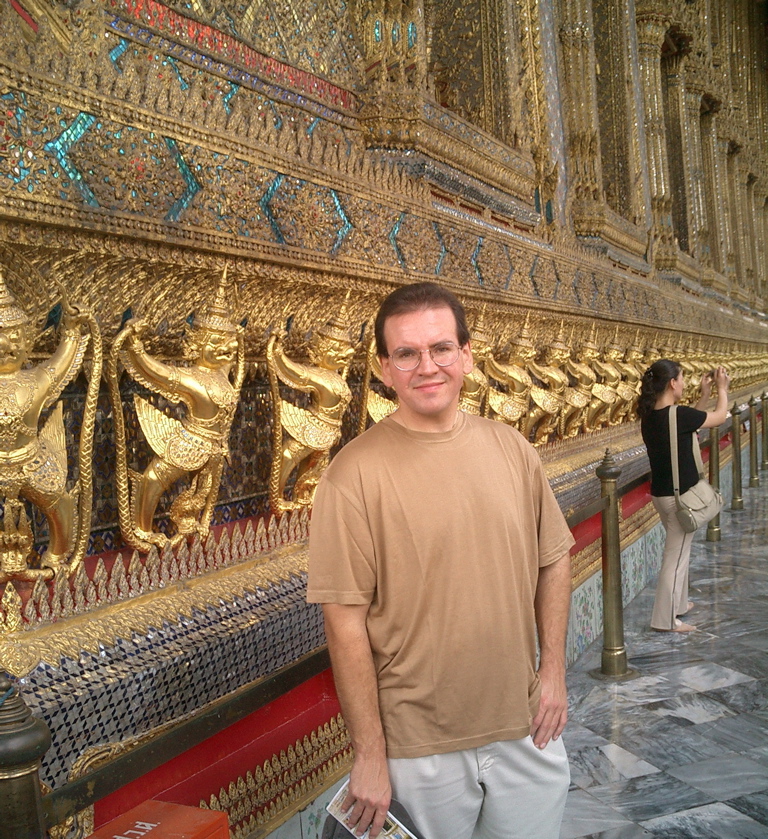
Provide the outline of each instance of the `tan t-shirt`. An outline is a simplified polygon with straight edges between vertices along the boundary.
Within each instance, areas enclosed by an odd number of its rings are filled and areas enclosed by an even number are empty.
[[[450,752],[527,735],[538,705],[539,685],[535,670],[536,638],[533,603],[539,568],[563,557],[574,541],[547,481],[537,453],[515,428],[461,413],[455,428],[447,433],[413,432],[388,417],[346,446],[334,459],[318,486],[311,523],[308,596],[310,602],[369,605],[367,627],[378,677],[380,708],[389,756],[398,758]]]

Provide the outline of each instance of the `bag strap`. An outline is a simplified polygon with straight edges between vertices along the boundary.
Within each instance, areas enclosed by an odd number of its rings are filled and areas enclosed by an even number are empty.
[[[679,509],[682,505],[680,501],[679,478],[678,444],[677,427],[677,405],[671,405],[669,411],[669,421],[670,445],[673,485],[674,494]],[[701,455],[700,446],[698,438],[698,434],[694,431],[693,436],[693,454],[699,476],[703,478],[704,467]]]
[[[669,425],[670,446],[673,488],[676,503],[678,508],[682,506],[680,501],[679,478],[678,444],[677,431],[677,406],[673,404],[670,406],[668,415]]]

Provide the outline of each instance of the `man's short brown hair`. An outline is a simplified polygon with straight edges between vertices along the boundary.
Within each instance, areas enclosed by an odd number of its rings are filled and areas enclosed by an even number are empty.
[[[418,311],[440,308],[447,308],[451,310],[455,319],[459,346],[464,347],[470,340],[470,335],[466,320],[466,315],[463,305],[451,291],[433,282],[422,282],[401,286],[389,294],[381,304],[376,317],[374,327],[377,355],[381,357],[388,357],[388,352],[384,335],[384,327],[387,319],[393,316]]]

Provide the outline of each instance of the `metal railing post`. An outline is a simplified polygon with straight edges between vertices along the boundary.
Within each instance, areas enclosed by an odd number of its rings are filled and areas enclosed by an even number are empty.
[[[710,431],[709,439],[710,443],[709,466],[709,482],[715,489],[719,489],[720,485],[720,451],[719,447],[720,433],[719,427],[712,427]],[[719,513],[707,524],[706,537],[707,541],[717,542],[721,540],[720,514]]]
[[[602,676],[614,678],[626,678],[635,674],[627,667],[627,657],[624,641],[620,535],[619,526],[619,500],[617,490],[617,482],[622,470],[615,462],[610,452],[606,450],[605,457],[595,473],[601,482],[601,496],[608,499],[608,503],[602,514],[603,631],[604,639],[600,672]]]
[[[749,487],[754,488],[760,486],[758,470],[758,450],[757,427],[757,401],[753,395],[749,400],[750,434],[750,470]]]
[[[764,391],[761,397],[762,407],[762,417],[761,421],[762,429],[762,456],[761,467],[763,470],[768,469],[768,391]]]
[[[39,776],[40,760],[51,745],[51,736],[47,725],[41,720],[34,718],[20,696],[17,689],[5,674],[0,673],[0,835],[20,839],[46,839],[47,834],[43,812]]]
[[[741,446],[741,408],[736,401],[731,410],[732,420],[731,427],[732,461],[732,491],[731,510],[743,510],[742,481]]]

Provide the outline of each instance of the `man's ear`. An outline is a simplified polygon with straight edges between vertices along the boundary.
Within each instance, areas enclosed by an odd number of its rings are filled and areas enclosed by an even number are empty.
[[[382,373],[381,380],[388,387],[393,387],[393,381],[391,373],[391,361],[389,357],[379,355],[378,358],[381,368]]]
[[[467,374],[471,372],[474,366],[474,361],[471,348],[471,343],[469,340],[461,349],[462,369],[465,374]]]

